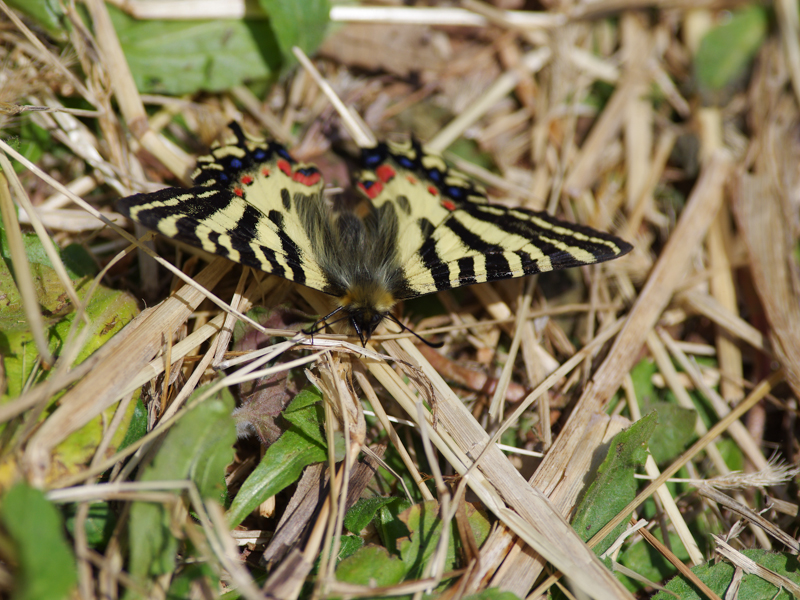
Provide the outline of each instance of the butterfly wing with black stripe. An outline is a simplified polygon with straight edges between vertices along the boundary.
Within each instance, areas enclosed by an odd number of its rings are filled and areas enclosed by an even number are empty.
[[[412,141],[402,145],[384,144],[363,151],[363,163],[367,169],[358,186],[379,207],[391,202],[400,222],[398,239],[405,280],[403,288],[396,291],[396,299],[410,298],[436,291],[466,285],[516,277],[610,260],[629,252],[632,246],[614,236],[553,218],[547,214],[520,208],[511,208],[489,203],[483,190],[462,174],[448,167],[439,156],[425,151],[418,142]]]
[[[121,213],[140,223],[165,235],[248,266],[324,291],[330,286],[314,255],[308,227],[301,214],[328,215],[322,197],[323,180],[315,167],[297,163],[279,143],[256,141],[246,137],[238,125],[232,122],[231,127],[236,137],[228,143],[213,148],[211,154],[200,158],[193,179],[195,186],[189,189],[167,188],[154,193],[135,195],[119,200],[118,206]]]

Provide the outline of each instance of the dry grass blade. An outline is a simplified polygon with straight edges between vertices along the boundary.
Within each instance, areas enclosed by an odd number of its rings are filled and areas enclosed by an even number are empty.
[[[763,177],[753,177],[742,173],[738,181],[734,206],[738,223],[744,234],[752,263],[752,273],[756,283],[756,290],[761,298],[772,327],[772,346],[781,364],[785,367],[788,380],[796,394],[800,395],[800,308],[797,301],[800,290],[800,283],[790,261],[790,243],[791,235],[786,226],[787,222],[780,197]]]

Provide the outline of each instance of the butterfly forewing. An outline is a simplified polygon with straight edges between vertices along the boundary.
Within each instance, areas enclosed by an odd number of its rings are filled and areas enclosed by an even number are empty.
[[[301,220],[298,207],[316,206],[318,211],[324,210],[322,195],[323,182],[316,167],[296,163],[281,145],[273,142],[261,143],[246,138],[237,125],[234,129],[236,137],[231,143],[214,148],[210,155],[201,157],[193,177],[196,187],[187,189],[167,188],[154,193],[135,195],[119,200],[119,211],[136,221],[169,237],[179,240],[240,263],[322,290],[327,287],[328,282],[318,265],[308,231]]]

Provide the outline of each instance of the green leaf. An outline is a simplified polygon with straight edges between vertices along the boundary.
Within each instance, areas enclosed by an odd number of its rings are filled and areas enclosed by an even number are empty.
[[[703,37],[694,60],[694,69],[701,94],[712,94],[721,90],[743,77],[756,53],[765,41],[768,31],[768,20],[767,11],[760,6],[753,5],[733,12],[729,21],[710,30]]]
[[[298,46],[307,54],[313,54],[324,39],[329,21],[330,6],[330,0],[259,0],[259,5],[264,9],[270,20],[270,25],[274,33],[283,56],[287,62],[293,62],[292,46]]]
[[[643,540],[639,540],[623,550],[619,558],[619,563],[625,566],[650,581],[661,582],[676,575],[677,569],[656,549],[651,545]],[[669,533],[669,547],[679,560],[686,561],[690,558],[677,534]],[[638,592],[646,589],[646,583],[632,579],[618,573],[617,576],[628,589],[634,592]],[[661,529],[656,529],[653,533],[656,538],[663,542]]]
[[[198,582],[200,585],[199,590],[204,588],[211,591],[211,596],[218,598],[220,593],[220,581],[218,575],[209,563],[200,563],[184,565],[171,580],[169,589],[166,595],[166,600],[174,600],[192,598],[194,595],[193,589],[198,589]]]
[[[607,523],[635,497],[637,485],[634,475],[637,468],[643,465],[646,459],[648,442],[657,424],[656,413],[650,413],[614,437],[610,444],[607,456],[598,469],[597,476],[586,491],[576,509],[572,525],[580,537],[585,541],[589,539]],[[595,554],[601,555],[626,527],[628,523],[622,522],[619,526],[594,548]]]
[[[414,504],[404,497],[395,497],[393,501],[380,507],[377,513],[377,518],[375,524],[384,545],[392,551],[396,551],[398,547],[398,540],[409,535],[409,530],[405,523],[398,516],[411,507]]]
[[[635,365],[631,372],[631,377],[635,394],[641,408],[649,407],[651,403],[656,401],[660,398],[652,382],[652,376],[657,372],[658,368],[653,360],[645,358]]]
[[[77,581],[77,570],[74,556],[65,538],[60,513],[44,496],[40,491],[21,483],[11,488],[4,496],[0,509],[0,521],[7,536],[2,546],[13,554],[17,566],[14,577],[12,600],[58,600],[69,597]]]
[[[176,95],[194,93],[198,91],[221,91],[248,81],[264,79],[276,75],[281,67],[281,53],[270,23],[264,20],[138,21],[109,5],[108,9],[139,92],[171,94]]]
[[[307,389],[300,393],[284,411],[284,418],[290,423],[290,427],[266,451],[260,463],[243,484],[228,512],[228,522],[231,527],[235,527],[261,503],[298,480],[303,470],[306,466],[327,460],[327,445],[322,429],[324,421],[323,410],[319,402],[323,399],[318,392]],[[343,456],[343,438],[337,433],[336,456]]]
[[[336,580],[359,585],[386,586],[396,585],[402,581],[407,568],[402,560],[390,554],[385,548],[374,545],[369,545],[359,550],[349,557],[341,561],[336,569]]]
[[[236,439],[236,430],[231,414],[235,402],[226,387],[216,395],[193,407],[185,415],[168,433],[154,460],[144,471],[140,477],[141,481],[191,480],[195,483],[202,497],[221,500],[225,493],[224,470],[233,458],[233,444]],[[130,527],[130,572],[143,581],[150,577],[168,572],[173,569],[179,542],[171,532],[171,510],[162,504],[145,502],[134,502],[131,508]],[[192,397],[196,397],[204,392],[206,386],[196,390]]]
[[[358,500],[348,512],[344,520],[344,526],[352,533],[357,534],[363,530],[372,520],[378,510],[396,500],[392,497],[372,497]]]
[[[119,445],[118,450],[121,450],[134,443],[146,435],[148,421],[147,410],[141,398],[136,399],[133,413],[127,430],[125,436]]]
[[[741,550],[743,555],[759,564],[800,585],[800,566],[795,555],[774,553],[763,550]],[[782,590],[756,575],[746,574],[742,578],[737,597],[744,600],[756,599],[789,600],[795,598],[788,591]],[[725,561],[713,564],[708,563],[690,569],[713,591],[723,598],[731,583],[735,568]],[[669,591],[662,591],[653,596],[652,600],[674,600],[676,594],[682,600],[702,600],[707,597],[699,594],[682,576],[677,576],[664,587]]]
[[[16,285],[15,276],[3,224],[0,220],[0,358],[5,378],[5,387],[0,394],[0,403],[4,403],[18,396],[26,386],[38,384],[47,379],[53,372],[39,368],[39,354]],[[23,234],[23,242],[44,324],[50,351],[57,356],[62,352],[76,317],[76,311],[42,246],[41,240],[35,234]],[[89,324],[81,322],[78,326],[78,332],[88,326],[90,330],[77,354],[73,366],[82,362],[102,346],[131,320],[138,312],[137,302],[130,294],[111,289],[101,285],[95,289],[86,308]],[[92,456],[116,407],[112,407],[70,436],[56,448],[54,459],[68,473],[74,472]],[[73,245],[59,252],[80,301],[86,300],[96,266],[83,248]],[[132,404],[119,429],[114,435],[109,449],[113,451],[121,441],[134,408]],[[42,417],[46,417],[50,408],[60,398],[59,394],[52,398]],[[0,424],[0,431],[9,424]]]
[[[649,408],[656,410],[659,427],[658,434],[650,439],[649,448],[656,462],[660,464],[669,461],[681,454],[696,437],[695,430],[697,419],[697,413],[693,410],[684,408],[675,404],[664,402],[650,403]]]
[[[360,536],[354,535],[341,535],[339,538],[340,545],[337,559],[337,563],[353,555],[364,547],[364,541]],[[314,572],[318,572],[319,556],[317,560],[317,565],[315,565]]]
[[[116,514],[108,502],[97,502],[89,505],[88,514],[85,523],[85,529],[88,545],[94,549],[101,550],[105,548],[112,534],[117,521]],[[66,518],[66,526],[71,535],[75,536],[75,517],[78,505],[70,504],[63,507],[63,513]]]
[[[406,578],[410,579],[422,577],[424,567],[429,561],[435,550],[441,535],[442,523],[439,517],[439,505],[435,500],[419,504],[415,504],[399,515],[410,532],[408,537],[398,539],[398,548],[401,557],[407,568]],[[467,521],[479,547],[488,536],[490,524],[485,514],[476,508],[473,504],[466,503]],[[456,549],[457,529],[456,522],[452,521],[448,532],[449,542],[444,567],[445,572],[455,568],[457,557]]]
[[[48,33],[60,40],[64,40],[67,38],[65,26],[68,22],[65,16],[61,3],[57,0],[7,0],[7,4],[11,7],[22,12],[35,21],[41,26],[48,30]]]

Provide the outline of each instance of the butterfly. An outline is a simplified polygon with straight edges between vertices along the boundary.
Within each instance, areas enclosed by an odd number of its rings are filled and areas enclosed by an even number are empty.
[[[228,124],[235,137],[198,159],[193,188],[167,188],[156,192],[129,196],[118,201],[118,211],[135,221],[166,236],[333,296],[338,307],[319,321],[328,321],[335,316],[349,323],[364,345],[385,318],[395,319],[391,312],[397,302],[437,291],[600,262],[620,257],[631,250],[631,245],[615,236],[554,218],[546,213],[492,204],[481,187],[412,140],[403,144],[383,143],[362,150],[360,174],[356,186],[366,200],[366,211],[334,210],[324,197],[321,173],[315,166],[298,163],[279,142],[250,139],[236,122]]]

